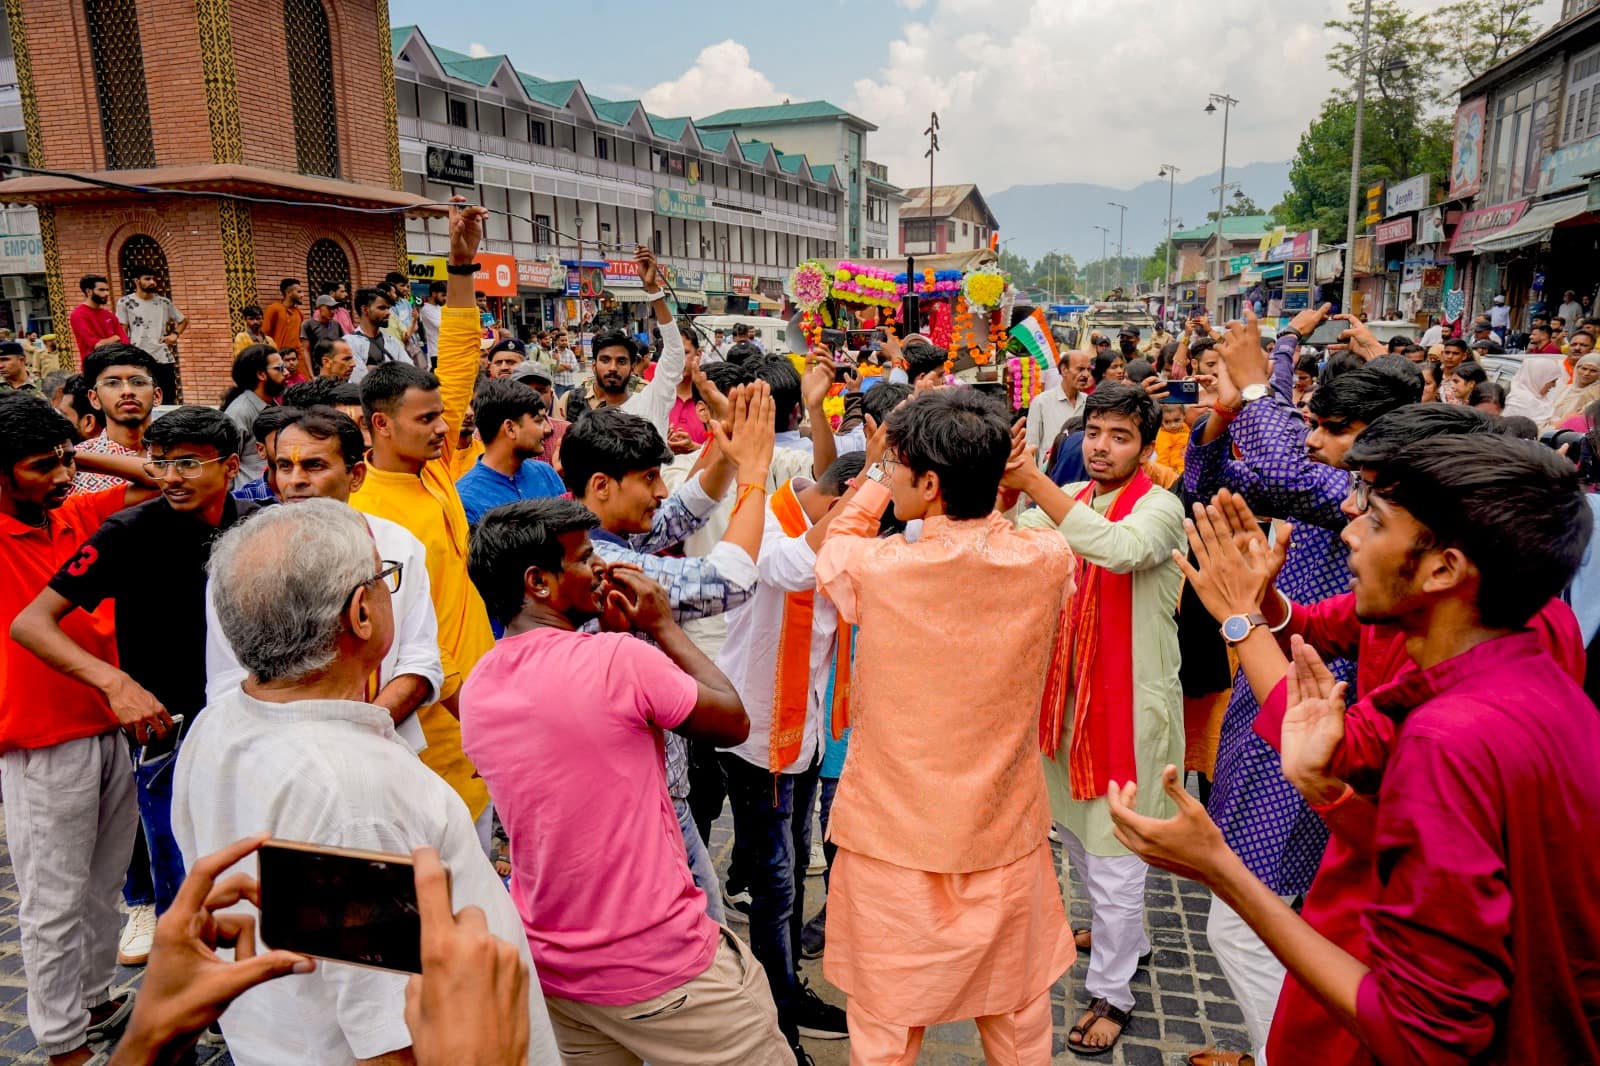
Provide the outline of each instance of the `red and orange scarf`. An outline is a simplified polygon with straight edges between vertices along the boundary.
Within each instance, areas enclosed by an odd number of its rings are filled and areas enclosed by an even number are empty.
[[[1041,710],[1040,741],[1043,755],[1053,758],[1059,750],[1065,719],[1068,692],[1074,696],[1069,767],[1073,799],[1086,800],[1106,795],[1109,780],[1124,782],[1138,779],[1134,748],[1133,611],[1133,574],[1115,574],[1080,557],[1076,597],[1062,610]],[[1155,483],[1140,469],[1105,514],[1110,522],[1122,521]],[[1089,507],[1096,487],[1092,482],[1075,498],[1078,504]]]

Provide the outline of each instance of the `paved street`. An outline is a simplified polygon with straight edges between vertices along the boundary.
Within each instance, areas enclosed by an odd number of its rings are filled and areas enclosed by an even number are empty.
[[[1209,1043],[1238,1050],[1248,1048],[1239,1011],[1203,935],[1209,896],[1194,883],[1152,871],[1147,894],[1149,923],[1154,952],[1150,965],[1135,975],[1136,1017],[1112,1057],[1098,1061],[1136,1066],[1177,1066],[1189,1051]],[[36,1050],[25,1016],[25,993],[17,921],[18,899],[7,850],[0,834],[0,1063],[39,1064],[46,1061]],[[919,1062],[933,1066],[961,1066],[983,1062],[975,1026],[969,1021],[936,1027],[928,1033]],[[1066,1029],[1082,1008],[1080,991],[1087,964],[1083,957],[1054,990],[1056,1063],[1084,1062],[1065,1049]],[[848,1061],[848,1041],[806,1041],[819,1066],[841,1066]],[[711,848],[719,868],[725,872],[731,840],[731,817],[725,815],[714,828]],[[822,980],[820,960],[805,963],[803,972],[824,997],[842,1004],[842,997]],[[1071,912],[1074,925],[1087,924],[1088,912],[1080,886],[1075,884]],[[196,1060],[206,1066],[223,1066],[231,1061],[224,1052],[205,1051]],[[821,878],[814,878],[808,892],[809,910],[821,905]],[[136,985],[140,971],[122,970],[120,978]]]

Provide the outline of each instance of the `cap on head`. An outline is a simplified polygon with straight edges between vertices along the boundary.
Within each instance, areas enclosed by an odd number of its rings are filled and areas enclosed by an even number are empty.
[[[316,297],[315,306],[318,308],[327,307],[332,308],[338,306],[338,301],[334,299],[331,295],[324,294]]]

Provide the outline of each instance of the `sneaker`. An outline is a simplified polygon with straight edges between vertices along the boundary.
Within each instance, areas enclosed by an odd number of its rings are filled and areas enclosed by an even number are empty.
[[[791,1045],[791,1050],[795,1057],[796,1066],[814,1066],[814,1061],[802,1045],[797,1041]]]
[[[748,924],[752,900],[751,894],[747,891],[730,892],[725,882],[721,889],[722,899],[728,920]]]
[[[136,994],[133,989],[128,989],[118,998],[109,1002],[116,1008],[97,1022],[91,1022],[86,1032],[85,1043],[94,1044],[113,1042],[118,1039],[125,1028],[133,1010]]]
[[[227,1045],[218,1023],[214,1022],[201,1033],[198,1042],[199,1047],[222,1048]]]
[[[152,947],[157,918],[153,904],[131,908],[119,941],[117,963],[126,966],[142,966],[146,964]]]
[[[803,927],[801,937],[801,957],[808,960],[820,958],[824,954],[826,914],[825,907]]]
[[[800,980],[795,1019],[798,1031],[802,1036],[827,1040],[848,1039],[848,1031],[845,1011],[841,1008],[825,1002],[811,989],[806,981]]]

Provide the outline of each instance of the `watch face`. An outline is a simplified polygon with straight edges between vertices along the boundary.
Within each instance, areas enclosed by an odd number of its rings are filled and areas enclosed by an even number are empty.
[[[1225,639],[1231,642],[1241,641],[1248,635],[1252,627],[1248,619],[1242,615],[1234,615],[1226,619],[1222,626],[1222,633]]]

